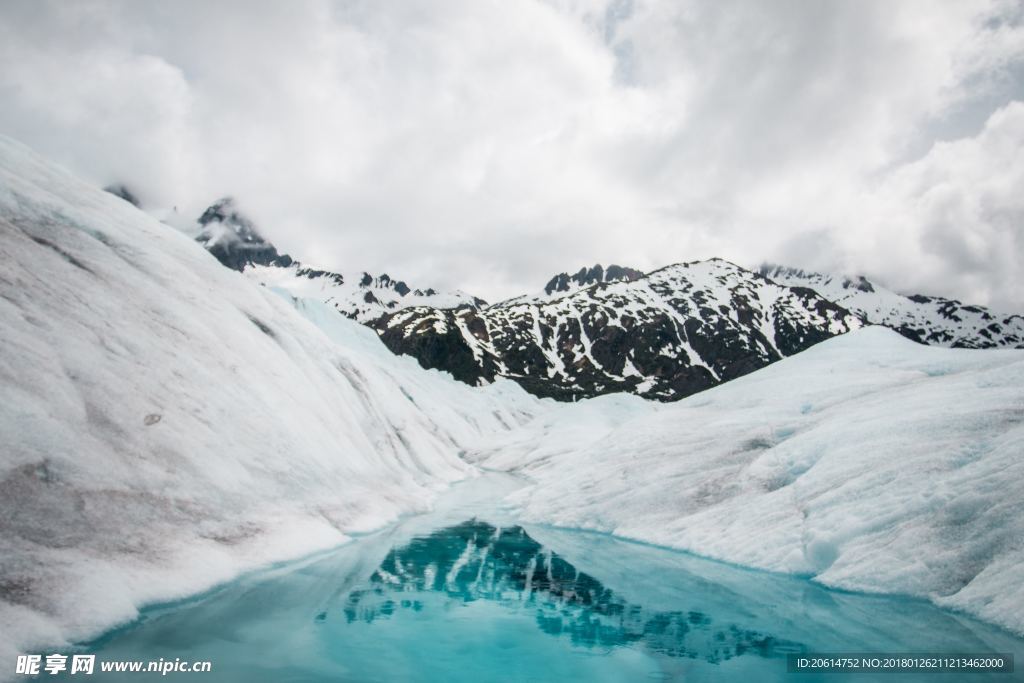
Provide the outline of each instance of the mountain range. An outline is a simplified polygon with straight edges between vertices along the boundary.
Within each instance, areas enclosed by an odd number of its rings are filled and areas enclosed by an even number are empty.
[[[916,294],[907,296],[892,291],[861,276],[853,278],[812,272],[765,263],[757,271],[762,275],[782,284],[809,288],[855,313],[867,322],[892,328],[907,338],[924,344],[955,348],[1024,348],[1024,318],[1020,315],[1000,315],[982,306],[970,305],[948,298]]]
[[[961,348],[1024,348],[1024,316],[998,314],[986,308],[940,297],[898,294],[861,276],[846,277],[766,264],[753,271],[721,259],[678,263],[647,273],[620,265],[594,266],[553,276],[541,291],[491,304],[464,292],[412,287],[385,274],[347,274],[311,267],[277,251],[228,196],[212,204],[196,221],[195,238],[223,264],[268,287],[286,291],[294,297],[320,300],[345,316],[374,329],[391,352],[415,357],[422,367],[445,371],[466,384],[483,385],[500,378],[512,379],[534,395],[568,401],[622,391],[661,401],[674,401],[758,369],[835,336],[869,325],[883,325],[921,344]],[[119,185],[107,191],[133,197],[127,186]]]

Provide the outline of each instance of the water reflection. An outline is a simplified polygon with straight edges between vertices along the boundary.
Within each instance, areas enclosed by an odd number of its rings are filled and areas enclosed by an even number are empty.
[[[553,637],[566,638],[574,645],[591,648],[640,647],[666,656],[699,659],[713,663],[746,655],[777,659],[806,649],[802,644],[714,619],[701,611],[659,610],[656,605],[633,604],[534,539],[521,526],[498,527],[475,519],[416,538],[389,552],[372,575],[368,587],[351,591],[341,607],[346,623],[372,623],[377,620],[401,618],[404,612],[421,612],[428,603],[423,594],[447,596],[443,608],[484,600],[519,610],[534,610],[537,628]],[[328,612],[321,612],[316,619],[326,621]]]
[[[493,473],[462,484],[426,515],[414,516],[327,553],[246,576],[187,602],[146,609],[139,621],[82,647],[104,660],[212,660],[216,683],[412,682],[495,683],[518,681],[593,683],[651,680],[722,683],[755,681],[792,682],[783,655],[793,649],[823,652],[1011,652],[1024,661],[1024,641],[997,629],[920,601],[831,591],[800,578],[748,570],[604,535],[538,526],[522,527],[501,499],[521,485],[519,479]],[[886,681],[987,681],[992,677],[930,674],[888,675]],[[139,674],[132,681],[186,680],[191,674]],[[124,674],[97,671],[91,681],[125,681]],[[835,679],[835,675],[800,674],[801,683]],[[842,675],[844,683],[877,680],[877,676]]]

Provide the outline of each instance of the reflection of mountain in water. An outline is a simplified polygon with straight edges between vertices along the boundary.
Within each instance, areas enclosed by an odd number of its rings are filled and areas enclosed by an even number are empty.
[[[798,644],[729,624],[716,624],[710,616],[697,611],[660,611],[626,601],[604,585],[536,542],[519,525],[501,529],[475,519],[413,540],[402,548],[392,549],[371,578],[372,587],[351,592],[343,611],[348,622],[367,622],[397,616],[404,610],[424,610],[423,592],[446,595],[451,601],[466,603],[483,599],[513,608],[535,609],[538,628],[554,637],[568,637],[574,645],[612,647],[633,644],[673,657],[699,658],[714,662],[746,654],[772,658],[805,649]]]

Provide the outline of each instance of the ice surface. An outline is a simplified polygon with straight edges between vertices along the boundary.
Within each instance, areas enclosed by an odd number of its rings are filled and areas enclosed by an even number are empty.
[[[0,138],[0,436],[0,662],[31,647],[87,637],[136,615],[138,605],[192,594],[246,569],[341,543],[352,533],[379,527],[401,514],[422,511],[448,483],[475,474],[458,456],[480,437],[514,429],[543,405],[509,382],[477,391],[387,352],[371,333],[333,313],[330,327],[336,344],[282,297],[225,268],[190,239],[109,194],[86,185],[12,141]],[[305,308],[308,318],[323,313]]]
[[[937,604],[961,609],[1021,633],[1024,627],[1024,492],[1018,484],[1024,475],[1024,352],[957,350],[923,347],[882,328],[869,328],[833,339],[770,367],[650,413],[619,420],[599,417],[598,401],[569,407],[577,412],[565,424],[586,424],[581,413],[592,412],[591,429],[550,430],[489,452],[480,462],[488,467],[515,469],[536,481],[535,487],[515,495],[527,520],[604,531],[754,567],[811,576],[825,585],[870,592],[891,592],[931,598]]]
[[[302,300],[223,267],[196,242],[115,197],[80,182],[12,141],[0,138],[0,598],[0,662],[14,653],[88,637],[137,615],[140,605],[194,594],[245,570],[335,545],[405,514],[426,510],[448,484],[486,468],[508,470],[532,483],[509,498],[529,521],[610,532],[743,564],[808,576],[828,586],[921,596],[1024,633],[1024,352],[951,350],[919,346],[879,327],[858,331],[676,404],[657,405],[622,394],[571,404],[537,400],[508,382],[473,389],[388,352],[373,332],[343,318],[328,304]]]

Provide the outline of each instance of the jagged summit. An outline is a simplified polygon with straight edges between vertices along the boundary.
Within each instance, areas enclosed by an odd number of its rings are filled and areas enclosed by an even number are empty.
[[[1024,348],[1024,316],[996,313],[982,306],[968,305],[956,300],[933,296],[899,294],[861,276],[850,277],[814,272],[772,264],[762,264],[758,270],[762,275],[782,284],[806,287],[858,314],[870,323],[884,325],[919,343],[956,348]]]
[[[561,293],[566,293],[600,283],[623,281],[631,281],[644,277],[642,272],[632,268],[615,265],[609,265],[607,269],[603,268],[601,264],[597,264],[589,268],[584,267],[574,274],[560,273],[554,276],[544,288],[544,292],[549,295]]]

